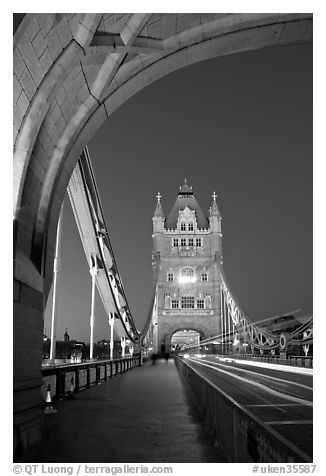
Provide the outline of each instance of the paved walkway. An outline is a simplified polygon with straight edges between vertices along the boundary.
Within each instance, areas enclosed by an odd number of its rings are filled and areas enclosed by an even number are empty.
[[[168,364],[164,361],[157,362],[155,366],[148,363],[77,394],[76,399],[57,402],[55,406],[59,413],[46,416],[48,438],[24,458],[22,462],[110,463],[134,462],[153,463],[222,462],[226,461],[219,447],[214,446],[206,430],[199,420],[192,404],[191,396],[181,380],[173,360],[169,360]]]

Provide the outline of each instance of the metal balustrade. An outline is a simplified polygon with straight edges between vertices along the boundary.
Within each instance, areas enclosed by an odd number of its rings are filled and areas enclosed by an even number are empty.
[[[42,393],[45,401],[47,387],[50,383],[51,389],[51,398],[56,399],[61,399],[69,395],[73,394],[97,384],[121,373],[126,372],[140,365],[140,356],[136,355],[122,359],[106,360],[77,363],[43,367],[42,372],[43,378]]]
[[[218,388],[186,363],[177,357],[174,362],[200,404],[198,408],[202,418],[206,421],[214,437],[222,447],[229,462],[238,463],[250,462],[272,463],[270,462],[280,463],[311,462],[312,458],[276,432],[253,414],[238,403],[234,399]]]
[[[269,363],[282,365],[286,365],[300,367],[313,368],[313,356],[287,356],[287,358],[283,358],[279,356],[266,355],[261,356],[249,354],[224,354],[220,357],[228,357],[241,360],[248,360],[252,361]]]

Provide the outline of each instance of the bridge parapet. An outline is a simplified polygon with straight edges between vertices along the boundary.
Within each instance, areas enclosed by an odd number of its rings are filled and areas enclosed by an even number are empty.
[[[230,462],[235,463],[253,462],[270,463],[285,463],[312,462],[312,458],[266,424],[224,392],[202,376],[196,371],[179,358],[175,358],[176,365],[193,392],[196,398],[200,403],[199,410],[203,419],[208,423],[210,429],[217,441],[222,444],[226,456]]]
[[[51,384],[51,398],[58,399],[63,398],[72,393],[76,393],[108,379],[114,376],[132,369],[140,365],[140,358],[138,354],[134,356],[121,359],[93,361],[75,364],[65,364],[42,368],[43,384],[41,388],[42,393],[45,401],[47,385]]]
[[[283,358],[277,355],[270,355],[260,356],[248,354],[232,354],[232,358],[244,360],[248,360],[256,362],[262,362],[283,365],[287,365],[296,367],[300,367],[313,368],[313,356],[305,356],[301,355],[297,356],[288,356],[287,358]]]

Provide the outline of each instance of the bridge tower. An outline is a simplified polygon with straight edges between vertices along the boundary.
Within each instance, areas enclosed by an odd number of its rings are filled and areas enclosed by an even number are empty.
[[[153,218],[153,262],[154,280],[156,288],[153,310],[153,340],[154,352],[160,353],[171,350],[171,339],[176,332],[186,330],[199,332],[201,338],[206,338],[221,334],[221,310],[220,277],[219,268],[222,264],[222,246],[221,217],[217,204],[215,191],[212,196],[213,202],[209,212],[209,219],[204,215],[196,199],[192,188],[185,179],[184,185],[179,187],[179,193],[170,214],[165,218],[161,203],[161,195],[157,194],[157,203]]]

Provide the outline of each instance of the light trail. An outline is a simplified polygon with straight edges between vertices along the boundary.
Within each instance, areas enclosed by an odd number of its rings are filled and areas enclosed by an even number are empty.
[[[255,375],[269,380],[273,380],[281,382],[281,383],[295,385],[304,389],[306,389],[312,392],[313,391],[312,387],[310,387],[300,383],[284,379],[276,377],[264,375],[264,374],[250,370],[247,370],[242,368],[238,368],[234,367],[234,370],[247,373],[250,375]],[[212,362],[204,359],[200,359],[201,362],[204,362],[218,366],[229,368],[231,367],[229,365],[223,364],[219,362]]]
[[[296,397],[291,396],[269,388],[262,384],[253,381],[243,377],[241,377],[230,372],[224,370],[215,366],[204,363],[200,360],[196,360],[192,358],[189,360],[195,363],[212,369],[216,371],[227,375],[235,379],[253,386],[257,387],[266,392],[278,397],[308,406],[313,406],[312,402]]]

